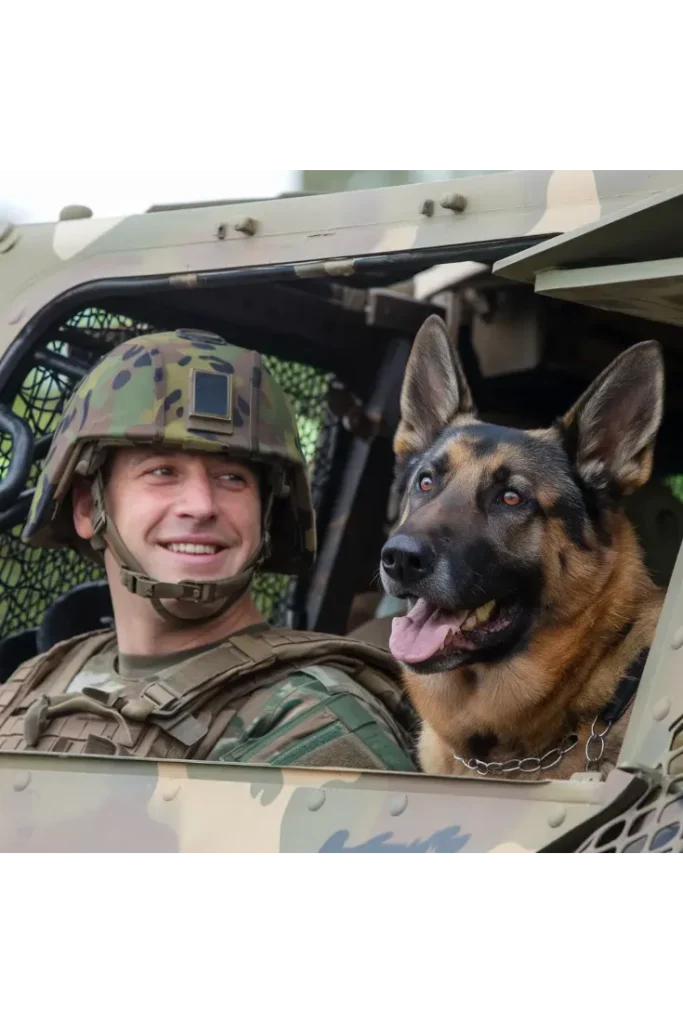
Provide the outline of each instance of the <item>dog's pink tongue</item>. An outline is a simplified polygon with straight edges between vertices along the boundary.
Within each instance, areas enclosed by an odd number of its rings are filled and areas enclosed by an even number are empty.
[[[443,646],[451,632],[458,630],[467,613],[449,615],[420,598],[407,615],[393,618],[390,642],[390,651],[396,659],[405,663],[420,663],[435,655]]]

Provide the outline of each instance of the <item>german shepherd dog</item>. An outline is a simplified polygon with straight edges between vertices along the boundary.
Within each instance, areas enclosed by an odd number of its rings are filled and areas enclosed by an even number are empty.
[[[587,769],[608,771],[616,763],[629,715],[623,686],[643,664],[658,621],[663,595],[650,579],[635,534],[623,508],[622,498],[648,481],[663,407],[664,372],[660,347],[654,340],[636,344],[615,359],[561,419],[548,429],[522,430],[480,422],[460,363],[440,316],[429,316],[417,334],[401,389],[401,417],[394,441],[400,496],[398,523],[382,549],[380,575],[386,593],[409,600],[409,613],[393,620],[390,649],[403,668],[405,685],[421,723],[416,755],[426,773],[518,779],[565,778]]]

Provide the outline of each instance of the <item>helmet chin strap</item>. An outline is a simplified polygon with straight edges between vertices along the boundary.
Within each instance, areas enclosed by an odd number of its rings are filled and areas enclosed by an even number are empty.
[[[111,516],[107,514],[102,475],[98,468],[92,482],[93,515],[92,519],[94,534],[90,542],[95,550],[101,552],[108,546],[119,568],[121,582],[131,593],[150,599],[157,613],[177,626],[190,627],[209,622],[220,617],[246,593],[255,573],[268,556],[270,549],[269,531],[274,491],[270,490],[265,502],[262,520],[263,538],[259,547],[241,570],[234,576],[214,581],[183,580],[177,583],[170,583],[157,580],[147,575],[143,568],[126,546]],[[190,618],[173,613],[160,602],[164,599],[186,601],[198,604],[212,604],[222,598],[224,599],[217,609],[202,616]]]

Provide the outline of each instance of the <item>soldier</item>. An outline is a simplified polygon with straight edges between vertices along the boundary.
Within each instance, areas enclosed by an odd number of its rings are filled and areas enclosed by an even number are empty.
[[[203,331],[180,330],[140,337],[113,349],[84,379],[70,399],[45,461],[23,536],[33,546],[68,546],[103,562],[111,591],[115,628],[80,635],[23,664],[0,689],[0,749],[219,760],[256,763],[415,771],[397,666],[386,652],[347,638],[269,628],[252,600],[250,585],[256,570],[298,574],[311,566],[315,553],[315,527],[305,463],[295,421],[285,396],[255,352],[243,350]]]

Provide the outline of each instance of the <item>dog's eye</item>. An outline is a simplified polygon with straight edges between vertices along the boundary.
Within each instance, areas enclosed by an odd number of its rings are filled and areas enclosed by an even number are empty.
[[[514,507],[520,505],[523,499],[519,493],[511,489],[507,489],[502,495],[502,500],[504,504],[510,507]]]
[[[433,480],[432,476],[428,473],[424,473],[419,476],[418,481],[418,486],[420,491],[427,493],[432,490],[433,486]]]

